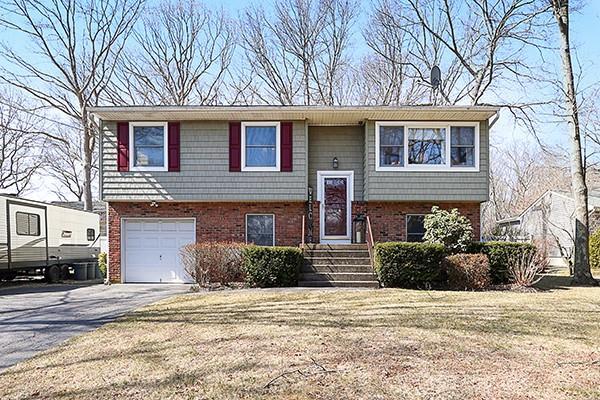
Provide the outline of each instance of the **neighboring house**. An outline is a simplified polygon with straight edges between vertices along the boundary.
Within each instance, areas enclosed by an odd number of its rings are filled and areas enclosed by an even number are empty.
[[[500,234],[509,238],[518,238],[524,240],[531,240],[540,246],[545,246],[551,265],[566,265],[563,258],[571,256],[573,251],[574,226],[574,215],[575,205],[570,191],[546,191],[520,214],[497,222]],[[594,231],[600,226],[600,193],[591,191],[588,200],[589,204],[590,230]]]
[[[185,276],[177,262],[180,246],[190,242],[229,240],[268,245],[298,246],[302,242],[341,244],[352,242],[352,219],[361,213],[369,217],[375,242],[421,240],[423,232],[423,217],[435,204],[445,208],[456,208],[472,222],[476,240],[480,231],[480,204],[488,200],[489,120],[498,113],[494,107],[426,106],[386,107],[349,106],[343,107],[309,106],[125,106],[121,107],[94,107],[91,112],[101,121],[100,187],[101,199],[108,203],[109,275],[112,282],[164,282],[185,280]]]
[[[100,246],[102,252],[108,252],[107,228],[106,230],[107,214],[106,203],[102,201],[96,201],[92,203],[92,212],[98,214],[100,218],[100,229],[98,235],[97,242],[97,246]],[[52,204],[53,204],[78,210],[84,210],[84,203],[81,201],[53,201]]]

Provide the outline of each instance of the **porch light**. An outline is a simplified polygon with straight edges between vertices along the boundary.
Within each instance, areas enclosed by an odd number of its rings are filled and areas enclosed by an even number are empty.
[[[333,164],[333,169],[338,169],[339,164],[338,159],[339,158],[335,157],[333,159],[332,166]]]

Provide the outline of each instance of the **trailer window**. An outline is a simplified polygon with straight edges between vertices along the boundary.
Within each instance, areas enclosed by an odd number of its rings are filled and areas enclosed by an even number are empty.
[[[32,236],[40,236],[40,219],[39,215],[30,213],[20,212],[16,212],[16,231],[17,235]]]
[[[95,230],[92,228],[88,228],[87,231],[87,240],[90,241],[94,241],[95,239]]]

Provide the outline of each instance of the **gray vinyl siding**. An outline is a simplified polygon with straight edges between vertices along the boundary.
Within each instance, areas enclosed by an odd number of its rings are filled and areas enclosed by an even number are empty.
[[[197,121],[181,122],[180,141],[180,172],[117,172],[117,153],[116,122],[105,121],[103,125],[102,175],[101,182],[103,200],[108,201],[176,200],[181,201],[306,201],[307,168],[306,159],[306,136],[305,123],[302,121],[293,123],[293,172],[229,172],[229,128],[228,121]]]
[[[365,200],[370,201],[473,201],[482,202],[488,200],[489,172],[489,133],[487,120],[480,122],[480,168],[478,172],[431,171],[422,172],[410,171],[375,171],[375,158],[375,121],[367,121],[366,126],[366,153]]]
[[[364,162],[364,128],[359,126],[343,126],[335,127],[316,126],[309,127],[308,158],[309,184],[316,193],[317,185],[317,171],[329,171],[333,170],[332,163],[334,157],[338,158],[339,164],[338,171],[354,171],[354,201],[362,201],[364,198],[363,194],[364,188],[363,182]]]

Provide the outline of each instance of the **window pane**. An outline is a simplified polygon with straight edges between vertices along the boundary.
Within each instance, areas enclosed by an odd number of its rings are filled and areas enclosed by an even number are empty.
[[[407,233],[407,241],[412,242],[422,241],[425,233],[424,222],[424,215],[407,215],[406,219]]]
[[[134,166],[164,167],[164,126],[134,126]]]
[[[474,166],[474,147],[451,147],[451,152],[452,166],[470,166],[470,167]]]
[[[164,145],[164,126],[134,126],[134,134],[135,146],[159,146],[162,148]]]
[[[409,164],[445,164],[445,128],[409,128],[409,155]]]
[[[386,166],[403,167],[403,146],[388,146],[380,148],[380,166]]]
[[[246,166],[253,167],[272,167],[276,166],[276,147],[246,147]]]
[[[151,147],[135,146],[135,166],[155,166],[164,167],[164,147]]]
[[[384,146],[387,145],[403,146],[404,142],[404,127],[380,126],[380,145]]]
[[[458,145],[467,145],[474,146],[475,128],[473,127],[451,127],[451,146]]]
[[[30,214],[29,217],[29,234],[32,235],[37,236],[40,234],[39,231],[39,216],[35,214]]]
[[[245,128],[246,136],[246,146],[257,146],[255,145],[264,146],[276,146],[276,126],[248,126]]]
[[[29,233],[29,214],[21,212],[17,212],[16,215],[16,231],[18,235],[28,235]]]
[[[247,224],[246,229],[248,242],[263,246],[274,246],[274,241],[273,233],[274,215],[247,215]]]

